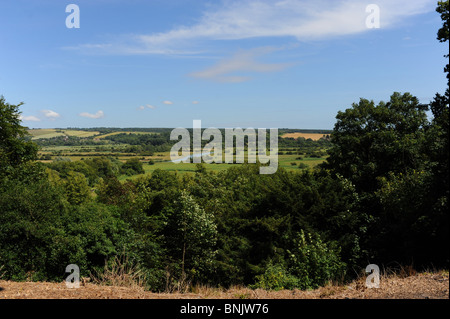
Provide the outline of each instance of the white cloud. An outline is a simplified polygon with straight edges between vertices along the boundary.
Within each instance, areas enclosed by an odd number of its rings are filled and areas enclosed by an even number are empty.
[[[192,101],[192,104],[196,105],[199,104],[199,101]]]
[[[349,35],[373,31],[367,28],[365,22],[368,15],[366,8],[370,1],[352,0],[236,0],[224,0],[220,4],[210,5],[199,19],[197,23],[190,26],[179,26],[165,32],[148,34],[122,35],[115,38],[114,43],[102,44],[85,44],[77,48],[87,50],[98,50],[102,52],[125,54],[161,54],[194,53],[201,51],[191,48],[204,40],[236,40],[253,38],[276,37],[290,37],[299,41],[323,39],[332,37]],[[402,22],[404,18],[436,10],[435,0],[377,0],[376,4],[381,8],[381,28],[389,28]]]
[[[164,101],[163,100],[163,104],[168,105],[173,105],[173,102],[171,101],[166,101],[168,100]]]
[[[104,117],[104,112],[100,110],[100,111],[96,112],[98,113],[93,114],[85,112],[79,114],[79,116],[93,119],[99,119]]]
[[[25,121],[30,121],[37,122],[41,121],[40,119],[34,116],[23,116],[21,115],[19,116],[20,120]]]
[[[144,107],[144,105],[139,107],[138,109],[140,110],[144,110],[145,108],[154,109],[157,107],[149,104],[146,105]]]
[[[60,114],[54,111],[50,110],[43,110],[41,111],[46,118],[52,120],[54,120],[60,117]]]
[[[291,65],[289,64],[275,64],[261,63],[254,60],[257,57],[274,51],[276,49],[267,47],[268,48],[260,48],[249,50],[244,50],[239,52],[230,58],[224,59],[215,65],[203,71],[191,73],[190,75],[194,77],[221,82],[229,82],[233,83],[246,81],[250,79],[248,76],[236,75],[229,75],[238,72],[255,72],[260,73],[280,71]]]

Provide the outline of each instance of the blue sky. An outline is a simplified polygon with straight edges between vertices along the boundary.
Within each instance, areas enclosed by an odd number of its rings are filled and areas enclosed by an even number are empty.
[[[229,127],[333,129],[337,111],[346,109],[362,97],[376,101],[387,100],[394,91],[411,93],[427,104],[436,93],[445,91],[446,81],[443,69],[448,48],[435,39],[442,22],[435,10],[437,1],[425,0],[217,0],[213,1],[189,0],[0,0],[0,94],[10,103],[26,103],[21,107],[23,124],[31,128],[102,127],[192,127],[192,120],[202,120],[202,127]],[[80,12],[80,28],[66,28],[66,6],[72,3],[78,5]],[[367,28],[366,20],[370,13],[365,10],[368,4],[376,4],[380,9],[380,28]]]

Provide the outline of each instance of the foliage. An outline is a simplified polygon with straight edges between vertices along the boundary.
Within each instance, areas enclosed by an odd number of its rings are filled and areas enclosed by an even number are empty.
[[[441,19],[443,23],[443,26],[438,30],[437,39],[441,42],[445,42],[449,41],[450,37],[450,33],[448,21],[449,21],[449,8],[450,10],[449,0],[445,0],[447,1],[439,1],[436,10],[441,16]],[[449,64],[447,64],[444,70],[447,74],[447,78],[450,84],[450,69]],[[448,59],[449,55],[450,54],[448,54],[444,56]]]
[[[319,235],[314,236],[301,230],[294,240],[294,245],[293,249],[288,251],[289,257],[289,269],[291,274],[298,278],[299,289],[314,289],[324,285],[331,280],[344,278],[345,272],[345,263],[340,260],[339,253],[339,249],[330,244],[323,243]]]
[[[165,225],[163,230],[164,238],[164,244],[171,257],[168,261],[170,268],[174,269],[177,273],[171,274],[177,279],[189,277],[193,280],[206,279],[201,276],[207,273],[212,264],[216,252],[215,248],[217,237],[217,228],[214,222],[214,216],[208,213],[197,204],[192,196],[185,191],[182,191],[172,206],[165,208],[163,212],[165,219]]]
[[[0,176],[14,168],[28,161],[34,160],[37,156],[37,146],[26,138],[28,134],[25,128],[20,123],[21,121],[19,108],[23,103],[16,105],[10,104],[6,102],[3,96],[0,96]]]
[[[79,265],[85,275],[95,268],[103,265],[104,259],[116,253],[116,247],[120,242],[120,237],[126,226],[113,211],[106,207],[96,203],[76,204],[72,205],[67,201],[63,190],[51,184],[47,180],[38,178],[34,182],[26,183],[16,180],[12,180],[2,185],[0,196],[0,263],[4,264],[10,278],[15,279],[49,280],[60,279],[64,274],[65,266],[72,263]]]
[[[144,174],[145,173],[142,163],[136,158],[132,158],[128,160],[121,166],[121,173],[124,174],[131,176],[132,175],[140,174]]]
[[[256,281],[255,284],[249,286],[250,288],[257,289],[273,290],[278,291],[278,290],[299,288],[301,286],[300,281],[298,278],[288,273],[284,266],[281,264],[274,264],[271,262],[269,262],[265,269],[264,273],[255,277]]]
[[[332,170],[351,180],[360,190],[369,192],[377,189],[377,178],[384,176],[389,172],[403,172],[409,168],[419,169],[426,159],[426,155],[421,152],[425,134],[425,129],[428,125],[426,111],[428,106],[420,104],[417,98],[408,93],[402,94],[396,92],[391,97],[389,103],[381,102],[377,105],[372,101],[362,98],[358,104],[354,103],[352,107],[342,112],[338,112],[336,125],[331,136],[333,146],[329,152],[328,165]]]

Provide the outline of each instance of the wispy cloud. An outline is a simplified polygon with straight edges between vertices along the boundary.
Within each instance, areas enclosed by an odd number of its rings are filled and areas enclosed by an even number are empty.
[[[50,110],[42,110],[41,112],[43,113],[44,117],[48,118],[46,119],[54,120],[58,118],[60,118],[60,114],[54,111]]]
[[[227,0],[215,5],[211,5],[198,19],[197,23],[190,26],[179,26],[165,32],[148,34],[117,35],[110,43],[96,44],[82,44],[77,49],[106,53],[129,54],[170,54],[189,53],[193,54],[203,51],[199,43],[210,40],[237,40],[253,38],[276,37],[287,37],[302,41],[324,39],[332,37],[356,34],[370,31],[365,24],[368,14],[365,9],[370,2],[358,0],[258,0]],[[435,0],[379,0],[375,2],[381,8],[381,28],[389,28],[401,22],[404,18],[435,10]]]
[[[35,116],[24,116],[20,115],[20,120],[25,121],[30,121],[37,122],[41,121],[40,119]]]
[[[147,108],[152,109],[156,109],[156,106],[155,106],[148,104],[147,105],[143,105],[138,107],[139,110],[143,110]]]
[[[202,71],[191,73],[190,76],[197,78],[222,82],[228,82],[232,83],[248,81],[251,78],[247,76],[239,75],[239,73],[246,72],[244,73],[251,72],[261,73],[279,71],[292,65],[286,63],[280,64],[273,64],[257,62],[255,59],[259,56],[273,52],[276,48],[265,47],[267,48],[260,48],[240,51],[230,58],[227,58],[220,61],[215,65]]]
[[[100,110],[94,114],[89,113],[85,112],[79,114],[79,116],[94,119],[100,119],[104,117],[104,112]]]
[[[173,102],[171,101],[165,100],[167,101],[163,101],[163,104],[168,105],[173,105]]]

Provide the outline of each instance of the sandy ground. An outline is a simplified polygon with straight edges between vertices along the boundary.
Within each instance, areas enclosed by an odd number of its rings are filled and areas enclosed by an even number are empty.
[[[364,278],[345,286],[329,286],[310,291],[290,290],[275,291],[253,290],[245,288],[233,288],[228,290],[200,287],[194,290],[195,293],[152,293],[139,288],[133,288],[104,286],[87,283],[79,288],[68,289],[64,283],[32,282],[22,282],[0,281],[0,299],[449,299],[449,272],[438,272],[436,273],[423,273],[403,278],[395,276],[381,278],[379,288],[366,288]]]

